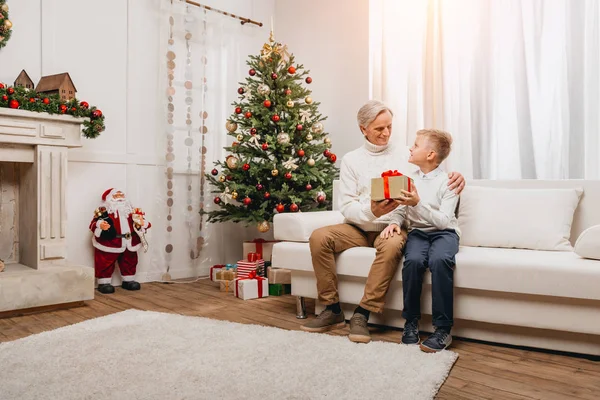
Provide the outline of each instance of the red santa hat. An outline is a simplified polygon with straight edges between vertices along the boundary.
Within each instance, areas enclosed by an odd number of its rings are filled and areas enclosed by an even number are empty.
[[[109,188],[111,189],[108,189],[103,193],[102,198],[103,201],[107,201],[107,199],[111,198],[115,193],[119,192],[119,190],[114,188]]]

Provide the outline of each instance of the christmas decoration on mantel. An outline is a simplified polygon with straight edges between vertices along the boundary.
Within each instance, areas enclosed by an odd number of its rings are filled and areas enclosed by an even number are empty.
[[[0,49],[4,47],[7,43],[10,38],[12,33],[12,29],[13,25],[8,16],[9,6],[7,5],[5,0],[0,0]]]
[[[239,101],[233,103],[233,112],[225,125],[228,135],[234,138],[232,145],[224,148],[229,154],[224,161],[215,161],[215,167],[206,177],[214,189],[215,196],[212,200],[219,208],[202,214],[208,214],[208,222],[243,222],[247,225],[255,225],[260,232],[268,231],[274,215],[280,213],[331,209],[332,181],[338,177],[339,171],[335,165],[337,156],[330,151],[331,141],[327,136],[323,122],[326,118],[318,112],[319,102],[311,98],[311,91],[303,87],[303,83],[310,84],[313,80],[303,65],[297,64],[285,45],[275,42],[272,31],[269,42],[265,43],[259,55],[251,55],[246,63],[250,66],[245,82],[241,82],[238,89]]]
[[[97,138],[105,129],[103,112],[94,106],[90,106],[88,102],[77,100],[75,87],[68,73],[54,75],[42,77],[35,90],[31,89],[33,82],[24,69],[15,80],[14,86],[8,86],[0,82],[0,107],[55,114],[64,114],[88,119],[83,122],[83,136],[89,139]]]

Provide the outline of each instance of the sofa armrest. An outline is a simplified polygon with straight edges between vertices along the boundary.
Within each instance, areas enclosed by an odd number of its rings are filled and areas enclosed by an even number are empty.
[[[315,230],[322,227],[343,223],[345,219],[340,211],[314,211],[316,212],[294,213],[288,213],[276,214],[273,219],[274,237],[275,240],[302,242],[308,242],[311,234]]]

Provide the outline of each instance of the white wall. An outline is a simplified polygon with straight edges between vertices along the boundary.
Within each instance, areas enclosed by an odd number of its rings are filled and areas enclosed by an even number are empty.
[[[144,209],[150,222],[153,214],[162,213],[163,205],[155,202],[153,194],[164,188],[158,187],[161,162],[164,156],[154,140],[162,114],[157,99],[161,88],[157,88],[159,63],[162,59],[159,53],[159,30],[158,26],[160,2],[169,0],[105,0],[100,3],[92,0],[29,0],[10,2],[10,17],[14,24],[13,35],[7,46],[0,51],[0,81],[12,83],[21,70],[25,68],[36,84],[40,76],[69,71],[77,89],[77,98],[99,107],[106,116],[106,130],[95,140],[83,139],[83,148],[70,151],[68,195],[68,258],[70,263],[93,266],[93,253],[88,226],[104,190],[111,187],[122,188],[136,206]],[[247,43],[247,54],[256,54],[268,37],[268,29],[275,7],[275,0],[203,0],[202,3],[265,23],[265,28],[255,28],[249,36],[240,39]],[[172,277],[187,277],[205,273],[209,263],[236,262],[242,256],[241,240],[258,236],[255,229],[244,229],[232,224],[229,228],[231,245],[222,260],[209,260],[199,269],[190,270],[185,259],[171,264],[183,266],[171,270]],[[152,264],[150,254],[139,253],[138,278],[142,281],[160,278],[165,266],[155,260]],[[152,247],[152,234],[161,235],[163,231],[150,231],[148,238]]]
[[[342,155],[362,145],[363,137],[357,126],[356,119],[357,110],[369,99],[369,31],[368,27],[369,15],[369,0],[307,0],[303,1],[291,0],[277,0],[275,7],[275,39],[289,46],[289,51],[295,55],[297,61],[311,71],[313,82],[306,86],[312,90],[314,100],[321,102],[320,111],[329,118],[324,123],[333,143],[332,151],[338,155],[338,165]]]

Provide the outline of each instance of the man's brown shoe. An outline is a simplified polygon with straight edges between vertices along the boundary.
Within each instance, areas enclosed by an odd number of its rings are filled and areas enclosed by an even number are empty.
[[[370,343],[371,339],[370,333],[367,324],[367,318],[363,315],[359,313],[355,313],[352,317],[350,321],[350,327],[349,338],[352,342],[363,343]]]
[[[310,332],[326,332],[331,330],[340,329],[344,328],[346,324],[343,312],[336,314],[332,311],[328,309],[326,309],[320,313],[318,317],[308,322],[301,327],[302,330]]]

